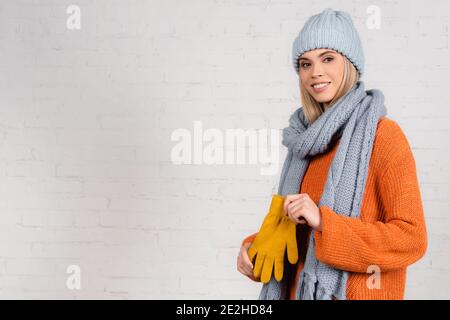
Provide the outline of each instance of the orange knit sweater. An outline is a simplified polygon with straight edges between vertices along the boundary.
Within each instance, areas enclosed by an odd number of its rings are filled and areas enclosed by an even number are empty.
[[[366,185],[362,201],[361,213],[357,219],[339,215],[327,206],[321,206],[322,232],[315,230],[316,252],[317,260],[339,269],[349,271],[346,291],[347,299],[404,299],[407,266],[417,261],[424,255],[427,248],[427,235],[421,198],[413,154],[405,135],[397,123],[383,116],[378,123],[373,149],[370,161]],[[336,152],[340,139],[335,145],[325,152],[312,158],[300,187],[300,193],[307,193],[316,204],[319,202],[332,160]],[[304,266],[311,228],[310,226],[297,224],[297,238],[299,253],[299,260],[292,270],[297,270],[289,275],[289,299],[294,299],[299,274]],[[368,267],[373,265],[378,266],[380,272],[379,281],[380,286],[374,286],[374,270]],[[244,239],[242,244],[253,241],[257,232]]]

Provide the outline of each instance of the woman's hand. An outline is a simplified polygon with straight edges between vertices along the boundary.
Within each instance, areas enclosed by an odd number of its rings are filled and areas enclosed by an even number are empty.
[[[258,282],[261,280],[256,279],[253,274],[253,265],[249,258],[247,251],[248,249],[251,245],[251,243],[244,243],[246,244],[242,245],[237,259],[237,270],[252,280],[256,282]]]
[[[284,209],[285,213],[294,223],[299,224],[303,224],[307,223],[311,227],[319,231],[322,231],[322,223],[320,211],[314,201],[310,198],[308,194],[305,193],[301,194],[292,194],[285,197],[284,205]]]

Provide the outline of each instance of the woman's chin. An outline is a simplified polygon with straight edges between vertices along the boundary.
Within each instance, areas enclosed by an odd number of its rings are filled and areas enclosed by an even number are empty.
[[[331,90],[331,91],[329,90],[334,88],[327,88],[329,89],[323,92],[315,92],[311,89],[312,90],[307,89],[310,94],[314,99],[315,100],[320,103],[326,103],[331,101],[335,93],[336,92],[330,92],[335,90]]]
[[[323,97],[319,95],[314,95],[316,96],[313,96],[316,101],[320,103],[327,103],[331,101],[332,99],[332,97]]]

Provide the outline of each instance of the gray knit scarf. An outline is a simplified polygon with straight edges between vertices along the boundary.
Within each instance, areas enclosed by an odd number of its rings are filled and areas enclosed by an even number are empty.
[[[282,142],[288,149],[288,153],[282,169],[278,193],[282,195],[299,193],[301,183],[309,164],[310,158],[318,154],[325,152],[334,141],[341,138],[338,148],[330,167],[318,207],[325,205],[338,214],[355,218],[359,216],[362,198],[367,176],[378,120],[387,113],[382,92],[376,89],[365,91],[363,81],[358,81],[348,92],[310,124],[304,114],[303,108],[297,109],[289,120],[289,126],[283,129],[283,138]],[[317,260],[315,256],[315,247],[314,232],[311,232],[304,268],[300,274],[299,281],[296,291],[296,299],[303,300],[331,300],[333,295],[336,299],[346,300],[346,285],[348,277],[348,271],[336,269]],[[287,293],[287,273],[279,283],[273,276],[268,283],[264,284],[258,299],[263,300],[273,300],[286,299]],[[285,263],[286,272],[294,272],[289,263]]]

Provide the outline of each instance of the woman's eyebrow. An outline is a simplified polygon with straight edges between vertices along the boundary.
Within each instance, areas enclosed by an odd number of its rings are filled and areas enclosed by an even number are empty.
[[[328,53],[330,53],[334,54],[335,52],[328,50],[326,51],[325,51],[318,55],[319,58]],[[304,57],[300,57],[299,60],[299,61],[302,60],[309,60],[309,59]]]

